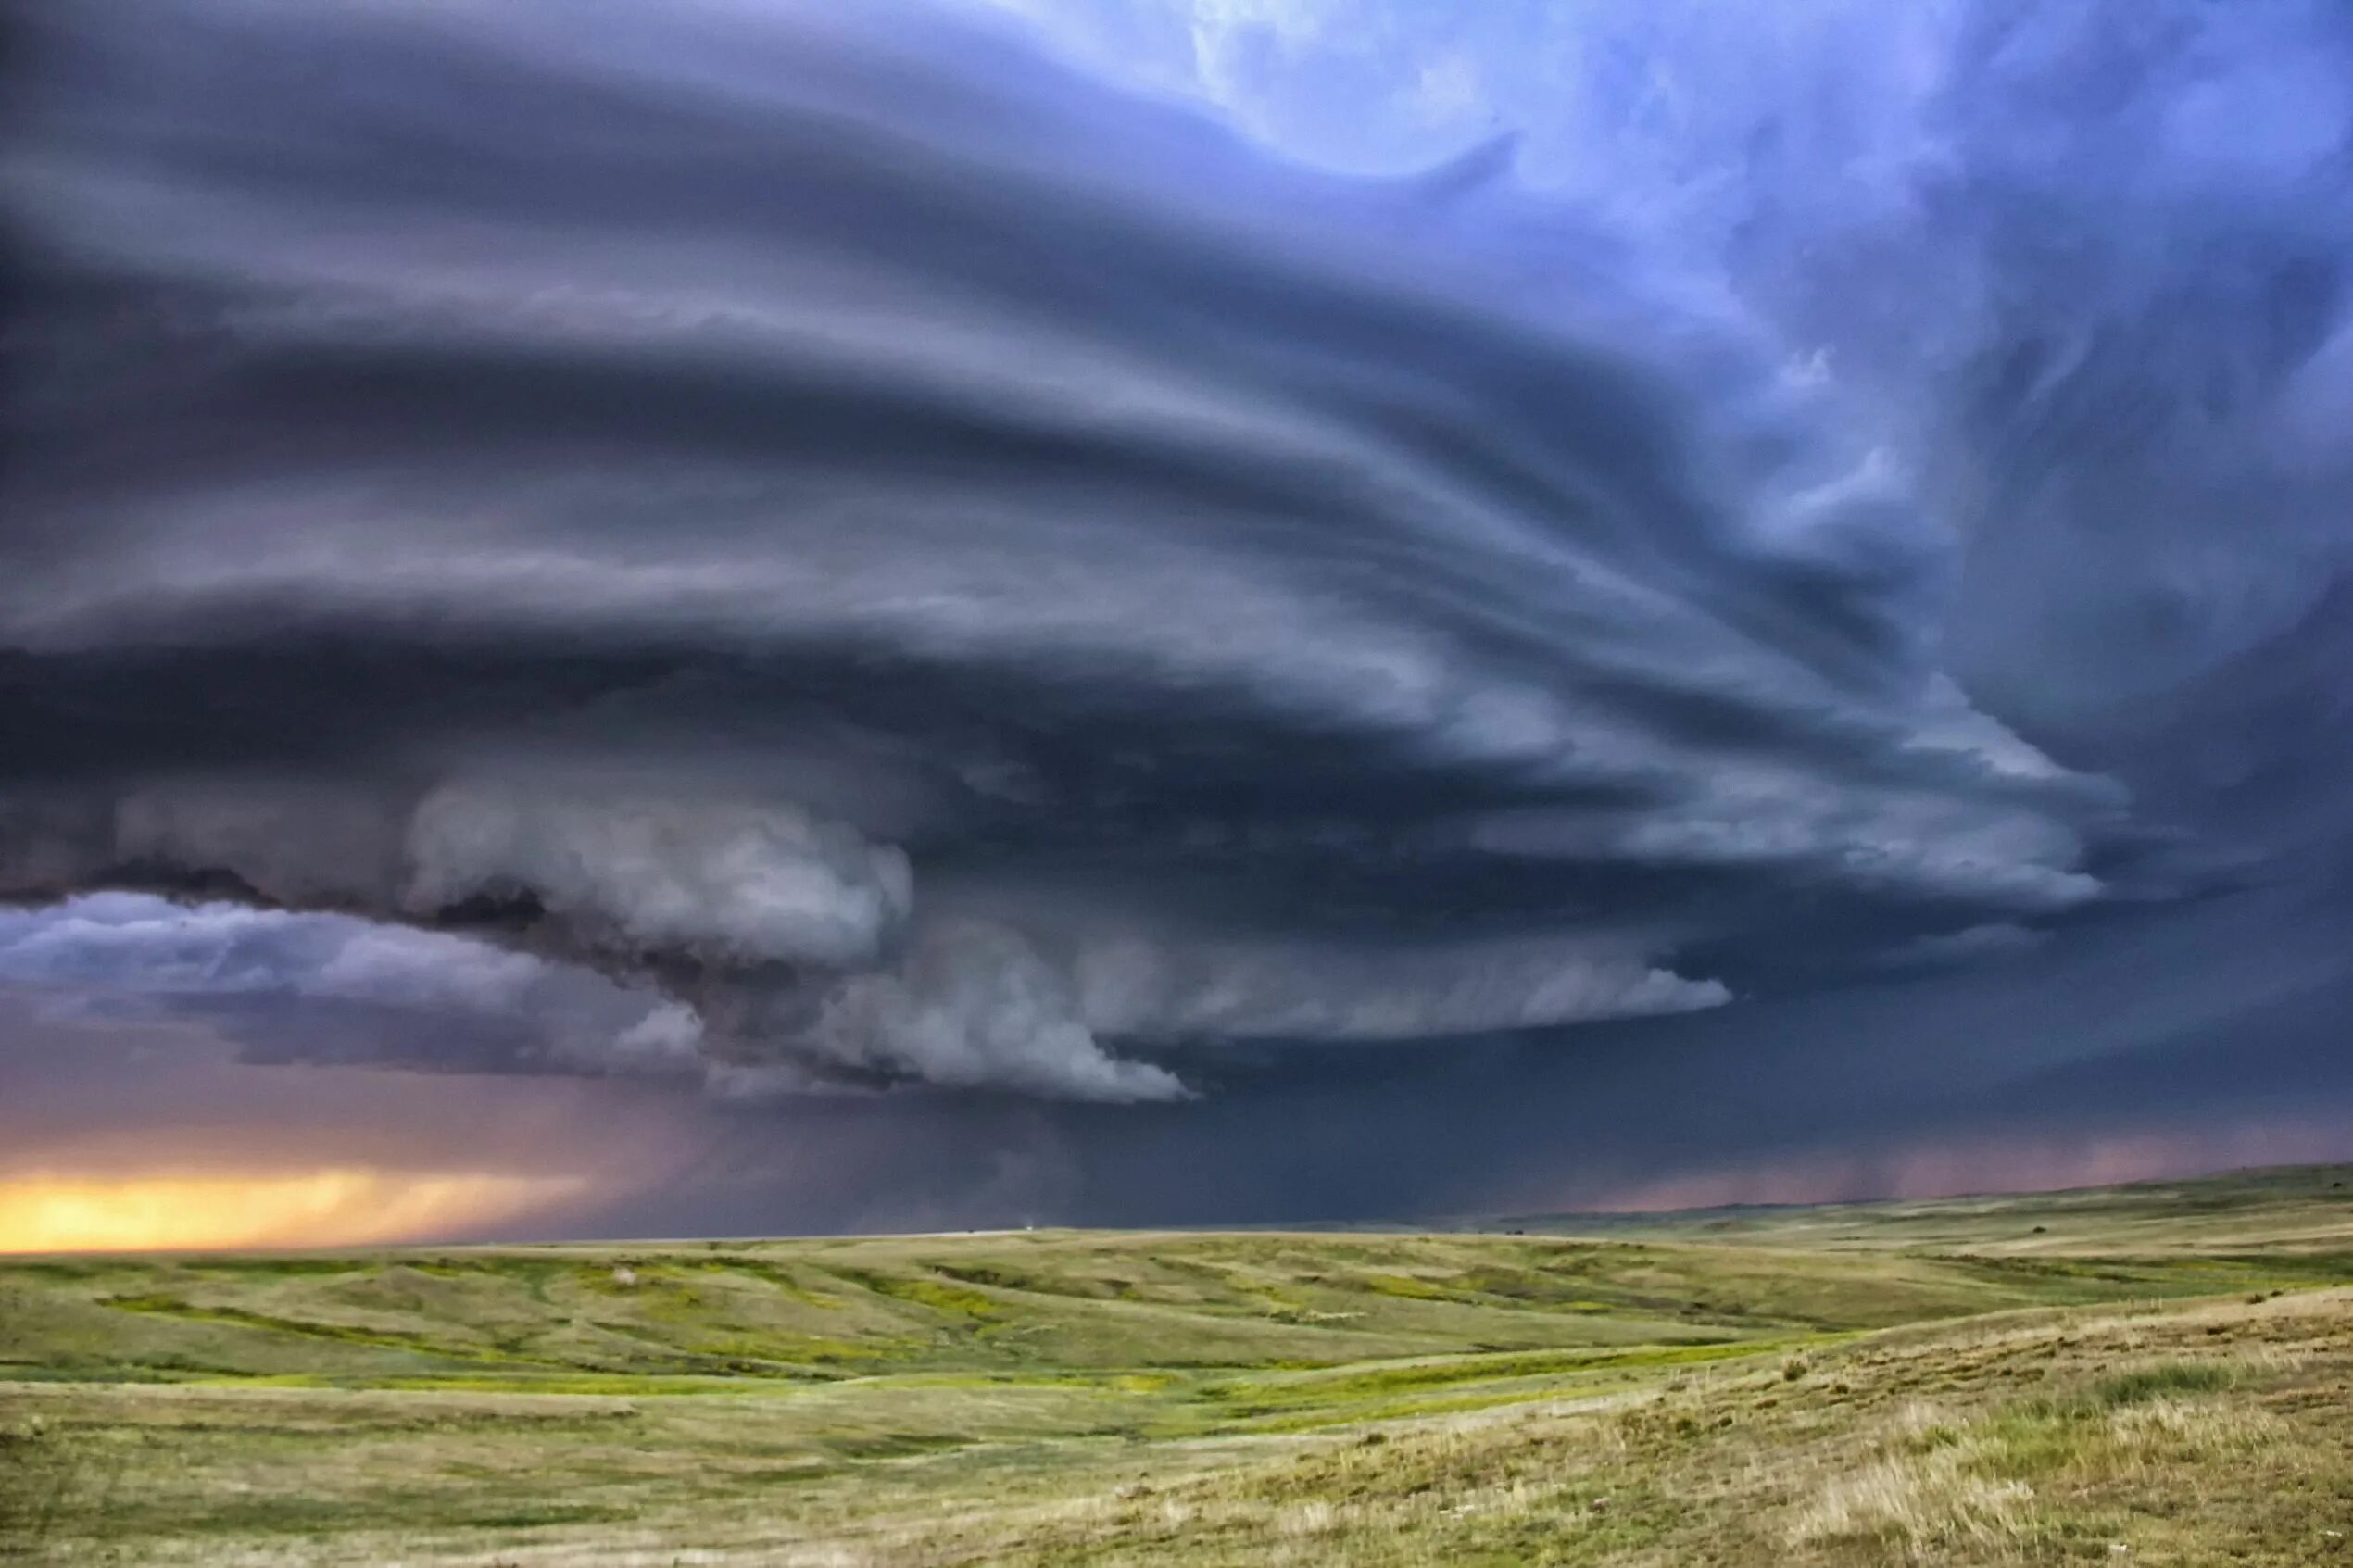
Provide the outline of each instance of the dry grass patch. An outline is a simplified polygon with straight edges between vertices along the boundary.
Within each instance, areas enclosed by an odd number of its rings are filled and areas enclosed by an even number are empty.
[[[1957,1435],[1920,1452],[1890,1454],[1875,1460],[1852,1475],[1832,1480],[1793,1519],[1787,1533],[1793,1545],[1856,1540],[1886,1544],[1910,1561],[1942,1549],[1966,1548],[1980,1555],[2015,1553],[2033,1534],[2032,1489],[2025,1481],[1993,1479],[1989,1474],[1990,1444],[1981,1435]]]

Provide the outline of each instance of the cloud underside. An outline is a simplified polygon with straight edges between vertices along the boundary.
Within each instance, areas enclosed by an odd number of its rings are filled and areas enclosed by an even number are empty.
[[[1184,1095],[1187,1049],[1227,1040],[1418,1039],[1705,1008],[1913,942],[1940,960],[2097,898],[2087,852],[2118,800],[1975,709],[1931,658],[1955,563],[1888,456],[1838,437],[1818,393],[1721,308],[1506,186],[1310,175],[1176,111],[1114,95],[993,31],[712,8],[613,11],[588,30],[564,6],[516,5],[493,17],[142,2],[57,18],[4,189],[31,257],[23,383],[0,523],[0,897],[30,906],[134,888],[202,908],[79,904],[0,928],[0,978],[561,1015],[529,1060],[695,1072],[735,1088],[905,1082],[1119,1100]]]

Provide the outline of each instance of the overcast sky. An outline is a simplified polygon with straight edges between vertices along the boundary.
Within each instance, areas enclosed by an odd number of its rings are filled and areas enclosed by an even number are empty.
[[[369,1168],[547,1177],[563,1204],[447,1219],[520,1233],[1340,1218],[2017,1185],[2353,1152],[2353,18],[2329,0],[1785,0],[1733,6],[1693,0],[1019,0],[1014,5],[121,0],[24,23],[0,187],[18,252],[0,544],[0,1174]]]

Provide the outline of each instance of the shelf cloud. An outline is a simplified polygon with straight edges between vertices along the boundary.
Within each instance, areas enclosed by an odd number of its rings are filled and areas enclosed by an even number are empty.
[[[1738,972],[1745,922],[1796,897],[1842,923],[1973,924],[2072,909],[2100,897],[2085,846],[2114,794],[2047,760],[1941,679],[1921,627],[1948,589],[1941,543],[1884,453],[1842,438],[1750,327],[1645,270],[1620,242],[1508,187],[1317,175],[1274,159],[1205,119],[1105,90],[982,25],[720,6],[503,11],[149,5],[54,23],[8,187],[34,243],[7,586],[0,591],[13,747],[0,818],[0,890],[25,901],[123,887],[409,923],[584,966],[693,1007],[708,1050],[830,1073],[1127,1099],[1183,1093],[1180,1070],[1121,1059],[1121,1041],[1441,1035],[1723,1005],[1738,982],[1673,967],[1704,948]]]
[[[2336,922],[2344,613],[2353,348],[2344,304],[2353,32],[2327,5],[1793,5],[1781,27],[1696,4],[1481,7],[1021,4],[1013,8],[525,0],[495,7],[125,0],[28,20],[0,190],[18,251],[0,553],[0,981],[204,1014],[263,1056],[692,1080],[730,1103],[882,1091],[1187,1107],[1368,1051],[1534,1035],[1606,1060],[1652,1022],[1727,1039],[1857,991],[2027,987],[2128,923],[2261,885]],[[374,1021],[305,1036],[271,997]],[[473,1022],[403,1037],[390,1014]]]

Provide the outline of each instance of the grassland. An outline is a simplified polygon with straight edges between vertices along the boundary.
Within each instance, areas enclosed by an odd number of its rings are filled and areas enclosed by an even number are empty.
[[[1628,1222],[1514,1220],[1505,1229],[1600,1234],[1023,1234],[777,1242],[419,1249],[327,1256],[28,1260],[0,1267],[0,1555],[63,1564],[1251,1563],[1818,1564],[2050,1562],[2353,1563],[2353,1173],[2311,1169],[2168,1186],[1938,1204],[1752,1211]]]

